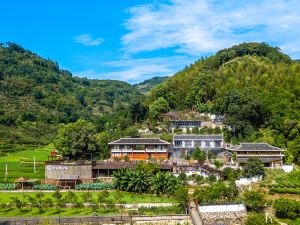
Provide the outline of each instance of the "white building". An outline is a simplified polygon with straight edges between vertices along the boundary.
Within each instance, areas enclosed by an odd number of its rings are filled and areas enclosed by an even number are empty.
[[[212,151],[216,153],[220,152],[224,147],[224,142],[223,135],[221,134],[214,134],[210,135],[208,134],[202,135],[198,135],[192,134],[190,135],[174,135],[172,143],[173,155],[175,157],[179,157],[186,154],[191,152],[191,151],[197,147],[207,151]]]

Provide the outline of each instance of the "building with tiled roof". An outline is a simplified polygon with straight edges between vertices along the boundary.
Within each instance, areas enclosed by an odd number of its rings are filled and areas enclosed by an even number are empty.
[[[282,164],[283,159],[284,155],[284,150],[280,148],[273,146],[270,145],[266,143],[240,143],[240,145],[231,147],[226,149],[227,150],[232,153],[236,153],[236,160],[238,164],[238,165],[242,165],[246,163],[251,157],[256,157],[260,159],[264,164],[265,166],[270,167],[280,167]]]
[[[170,143],[162,140],[158,138],[120,138],[120,139],[109,143],[109,145],[111,149],[111,158],[123,158],[127,156],[131,160],[146,160],[150,158],[157,159],[167,160],[168,158],[168,152],[170,144]]]
[[[188,135],[174,135],[172,143],[173,155],[176,157],[180,157],[185,155],[189,153],[194,149],[197,147],[207,151],[213,151],[216,153],[220,152],[223,148],[224,146],[224,142],[222,134],[205,134],[199,135],[192,134]]]

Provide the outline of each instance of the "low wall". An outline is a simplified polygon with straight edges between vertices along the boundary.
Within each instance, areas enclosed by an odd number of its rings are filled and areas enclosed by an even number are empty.
[[[187,224],[191,225],[192,223],[189,215],[172,215],[150,216],[134,216],[130,217],[127,215],[117,215],[115,216],[88,216],[60,217],[26,217],[4,218],[0,218],[0,224],[11,225],[36,225],[42,222],[49,222],[54,225],[59,224],[71,225],[72,224],[88,224],[92,225],[101,224],[144,224],[162,224],[160,225],[167,224],[173,225],[180,224]]]
[[[198,206],[198,209],[200,213],[209,212],[231,212],[246,211],[246,208],[244,204],[226,204],[222,205],[212,205]]]
[[[247,215],[247,213],[246,208],[244,204],[225,204],[223,205],[214,205],[198,206],[198,209],[202,220],[204,224],[235,224],[243,224],[244,221]]]
[[[235,181],[235,182],[237,186],[244,185],[248,185],[252,183],[258,182],[262,180],[262,176],[256,176],[258,177],[245,178],[241,178]]]

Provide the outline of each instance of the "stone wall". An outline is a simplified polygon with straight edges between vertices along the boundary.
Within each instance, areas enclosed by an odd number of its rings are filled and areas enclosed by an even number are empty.
[[[240,212],[210,212],[200,213],[204,225],[216,225],[221,224],[225,225],[238,224],[244,224],[245,219],[247,215],[248,214],[244,211]]]

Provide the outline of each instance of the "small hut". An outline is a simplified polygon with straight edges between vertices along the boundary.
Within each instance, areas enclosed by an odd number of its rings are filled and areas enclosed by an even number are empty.
[[[38,179],[27,179],[23,177],[18,177],[20,178],[17,178],[14,182],[15,187],[20,185],[22,190],[27,189],[32,189],[33,186],[36,181],[38,181]]]
[[[51,151],[48,156],[48,161],[60,160],[62,157],[60,154],[59,155],[57,150],[51,150]]]

